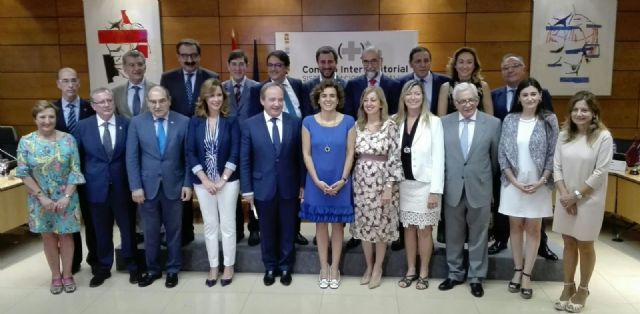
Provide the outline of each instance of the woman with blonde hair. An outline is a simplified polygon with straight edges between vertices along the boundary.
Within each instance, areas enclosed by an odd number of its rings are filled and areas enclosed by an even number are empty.
[[[554,160],[554,170],[553,175],[557,190],[553,226],[553,231],[562,234],[564,245],[563,257],[564,288],[559,298],[554,304],[555,309],[576,313],[583,310],[589,291],[588,287],[595,264],[596,258],[594,247],[594,242],[599,235],[603,220],[608,178],[608,166],[613,154],[612,150],[613,138],[601,120],[599,104],[594,94],[588,91],[580,91],[569,100],[569,111],[558,140]],[[576,290],[574,278],[578,262],[580,262],[580,283]]]

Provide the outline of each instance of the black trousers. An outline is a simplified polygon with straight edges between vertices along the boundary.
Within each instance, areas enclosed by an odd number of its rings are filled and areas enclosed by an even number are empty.
[[[83,218],[85,226],[85,239],[88,253],[86,261],[91,267],[93,269],[97,262],[96,249],[96,239],[95,230],[88,202],[85,194],[85,190],[83,186],[78,186],[77,189],[79,199],[81,214]],[[81,232],[73,233],[74,245],[74,252],[72,264],[72,269],[79,269],[81,263],[83,259],[83,249]]]
[[[236,229],[237,235],[243,234],[244,230],[244,213],[242,207],[242,198],[239,194],[236,207]],[[259,231],[260,230],[258,221],[250,210],[248,219],[248,230],[251,232]]]

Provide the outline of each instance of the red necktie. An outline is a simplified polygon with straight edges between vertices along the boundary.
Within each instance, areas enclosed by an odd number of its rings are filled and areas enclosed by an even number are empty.
[[[370,86],[375,86],[377,82],[377,80],[375,79],[370,79],[369,82]]]

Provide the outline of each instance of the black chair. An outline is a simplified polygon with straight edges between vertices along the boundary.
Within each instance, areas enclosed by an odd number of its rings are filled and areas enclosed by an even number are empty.
[[[13,126],[0,126],[0,158],[10,160],[9,169],[11,169],[17,166],[16,155],[18,144],[18,136],[16,131]]]

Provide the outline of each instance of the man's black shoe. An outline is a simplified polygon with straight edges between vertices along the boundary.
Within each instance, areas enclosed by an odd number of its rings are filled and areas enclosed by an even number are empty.
[[[352,249],[360,245],[361,241],[360,239],[357,239],[353,237],[352,238],[348,240],[346,246],[346,250]]]
[[[89,286],[92,287],[98,287],[103,284],[106,279],[111,277],[111,274],[102,274],[98,275],[95,275],[90,281]]]
[[[136,271],[133,271],[129,273],[129,282],[132,284],[136,284],[140,281],[142,277],[140,273]]]
[[[73,275],[74,275],[80,271],[81,267],[81,265],[79,264],[75,264],[77,265],[72,265],[72,269],[71,271]]]
[[[454,279],[447,278],[446,280],[441,283],[438,287],[439,290],[444,291],[452,289],[454,287],[463,283],[462,281],[452,280]]]
[[[182,235],[181,239],[182,243],[181,242],[182,247],[183,247],[189,244],[194,241],[194,234],[189,234],[191,235]]]
[[[140,279],[139,277],[138,286],[141,287],[145,287],[150,285],[156,280],[161,278],[163,276],[160,274],[158,274],[144,273]]]
[[[265,286],[272,286],[275,281],[276,274],[272,271],[266,271],[264,276],[263,278],[263,282]]]
[[[283,271],[281,275],[280,281],[283,285],[288,286],[290,285],[292,281],[292,277],[290,272],[286,271]]]
[[[250,234],[248,240],[248,245],[251,246],[255,246],[259,244],[260,244],[260,240],[259,233],[256,231],[250,231]]]
[[[539,247],[538,251],[538,255],[546,259],[547,260],[554,260],[552,261],[558,260],[558,256],[549,248],[547,244],[543,244],[545,245]]]
[[[294,242],[299,245],[308,245],[309,242],[308,241],[301,233],[297,233],[297,236],[296,234]]]
[[[165,287],[170,288],[177,286],[178,282],[178,274],[176,273],[167,273],[166,277],[165,286]]]
[[[507,248],[507,243],[505,242],[496,240],[488,249],[488,254],[490,255],[494,255],[499,253]]]
[[[471,293],[474,296],[479,298],[483,296],[484,294],[484,292],[483,287],[481,283],[470,283]]]

